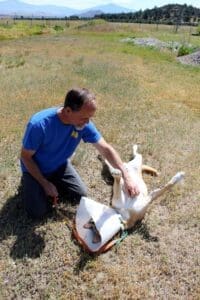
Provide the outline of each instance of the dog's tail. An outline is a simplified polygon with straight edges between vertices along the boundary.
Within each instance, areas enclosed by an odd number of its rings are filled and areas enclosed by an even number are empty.
[[[181,172],[183,171],[179,172],[174,176],[171,179],[165,186],[154,190],[155,191],[150,192],[149,197],[150,197],[150,201],[152,201],[159,197],[160,196],[166,191],[171,189],[172,187],[183,179],[185,175],[185,172]]]

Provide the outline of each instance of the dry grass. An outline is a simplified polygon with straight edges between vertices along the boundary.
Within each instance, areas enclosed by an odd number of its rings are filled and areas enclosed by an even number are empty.
[[[120,37],[141,34],[131,25],[112,25],[98,24],[95,29],[88,26],[76,29],[77,23],[60,35],[48,35],[1,42],[1,70],[0,75],[1,87],[0,150],[2,154],[0,158],[0,237],[1,241],[0,254],[0,299],[199,299],[199,209],[200,123],[199,117],[200,107],[200,69],[179,64],[172,53],[164,53],[151,49],[146,49],[120,43]],[[94,257],[84,252],[72,237],[70,228],[76,209],[70,205],[60,207],[62,214],[56,213],[40,223],[29,220],[22,209],[20,195],[17,191],[20,185],[20,173],[18,163],[18,156],[25,124],[32,113],[45,107],[61,104],[66,91],[73,86],[85,86],[95,92],[99,108],[94,121],[107,140],[114,145],[125,161],[130,158],[132,143],[138,143],[144,158],[144,162],[157,168],[161,174],[159,178],[144,177],[150,189],[160,185],[179,170],[184,170],[186,174],[185,182],[153,204],[141,225],[134,229],[119,246],[100,256]],[[109,204],[112,186],[106,184],[101,175],[102,167],[92,146],[81,144],[77,152],[74,163],[88,186],[90,196],[98,201]],[[167,34],[166,28],[156,31],[145,28],[145,35],[154,36]],[[8,62],[8,58],[13,62],[11,68]],[[121,31],[116,30],[116,26],[121,26]]]

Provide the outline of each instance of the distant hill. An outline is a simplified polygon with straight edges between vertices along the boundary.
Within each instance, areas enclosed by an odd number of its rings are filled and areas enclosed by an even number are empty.
[[[94,18],[94,16],[101,14],[103,14],[103,11],[99,10],[95,10],[91,9],[92,10],[89,10],[85,12],[78,15],[80,19],[81,18]]]
[[[108,4],[106,5],[102,5],[93,7],[88,10],[84,10],[84,12],[80,14],[79,13],[79,17],[84,18],[92,18],[96,15],[103,14],[113,13],[111,14],[125,13],[132,12],[136,10],[132,10],[113,4]]]
[[[143,11],[141,10],[136,12],[130,13],[124,13],[116,15],[114,14],[103,14],[98,16],[106,20],[119,22],[120,21],[129,22],[148,23],[152,23],[175,24],[188,24],[186,23],[198,24],[200,21],[200,9],[194,7],[190,5],[169,4],[161,7],[156,7],[152,9],[147,9]]]
[[[80,18],[92,18],[96,16],[96,15],[112,13],[112,14],[125,13],[132,12],[135,10],[131,10],[120,6],[118,6],[114,4],[108,4],[106,5],[96,6],[91,8],[88,10],[84,10],[84,12],[80,14],[79,15]]]
[[[135,11],[136,10],[127,9],[129,8],[124,8],[124,7],[113,4],[108,4],[106,5],[102,5],[96,6],[91,8],[90,10],[98,10],[103,12],[104,13],[111,13],[115,14],[122,13],[126,13]]]
[[[68,17],[74,15],[87,18],[93,18],[96,14],[113,13],[131,12],[131,10],[112,4],[98,6],[90,8],[86,10],[79,10],[71,8],[52,5],[38,5],[28,4],[18,0],[9,0],[0,2],[0,14],[1,16],[5,15],[9,16],[38,17]]]
[[[16,0],[9,0],[1,2],[0,3],[0,15],[21,16],[25,16],[23,17],[29,16],[33,16],[40,17],[44,16],[45,17],[49,16],[50,17],[58,17],[69,16],[73,14],[79,14],[80,12],[79,10],[73,9],[66,7],[62,7],[51,5],[35,5],[29,4]]]

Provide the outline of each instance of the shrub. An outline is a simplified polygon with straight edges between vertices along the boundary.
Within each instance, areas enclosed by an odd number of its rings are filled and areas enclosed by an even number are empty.
[[[177,56],[183,56],[189,54],[193,52],[193,48],[190,47],[186,45],[181,45],[178,50]]]
[[[30,30],[30,34],[33,35],[39,35],[43,34],[43,29],[46,27],[43,25],[35,25],[31,27]]]
[[[56,25],[52,28],[56,31],[63,31],[64,30],[62,26],[58,25]]]

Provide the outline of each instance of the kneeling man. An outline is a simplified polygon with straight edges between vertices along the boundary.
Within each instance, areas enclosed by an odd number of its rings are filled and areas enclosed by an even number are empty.
[[[52,209],[52,205],[56,204],[59,194],[64,193],[71,199],[78,200],[83,196],[87,196],[87,190],[85,186],[77,172],[71,164],[69,160],[81,140],[85,142],[92,143],[102,156],[109,161],[113,167],[121,170],[124,180],[126,188],[131,197],[138,194],[138,187],[132,180],[124,166],[120,156],[112,146],[106,142],[91,120],[95,113],[96,108],[95,96],[86,89],[75,88],[67,92],[63,106],[50,108],[40,111],[32,116],[27,125],[23,140],[21,156],[23,199],[26,211],[32,218],[42,218]]]

